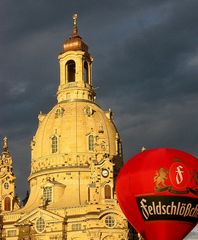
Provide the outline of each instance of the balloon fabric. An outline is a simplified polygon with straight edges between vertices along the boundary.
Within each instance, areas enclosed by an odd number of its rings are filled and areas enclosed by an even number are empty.
[[[198,222],[198,159],[190,154],[179,150],[168,148],[159,148],[157,149],[145,150],[129,160],[127,162],[120,171],[116,181],[116,190],[118,201],[123,212],[133,226],[142,236],[146,240],[181,240],[195,227]]]

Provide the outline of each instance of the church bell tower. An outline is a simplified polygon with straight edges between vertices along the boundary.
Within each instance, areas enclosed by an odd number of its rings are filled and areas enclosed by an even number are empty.
[[[9,152],[8,147],[8,139],[6,136],[3,140],[3,150],[1,155],[0,156],[0,197],[1,207],[1,211],[6,212],[12,211],[14,209],[15,201],[15,180],[16,178],[13,172],[12,167],[12,158]]]
[[[86,44],[78,34],[77,19],[77,13],[73,17],[73,31],[71,36],[65,42],[63,48],[63,52],[59,55],[60,71],[60,83],[57,94],[58,103],[65,101],[84,100],[95,101],[95,92],[92,86],[92,65],[93,59],[88,51],[88,47]]]

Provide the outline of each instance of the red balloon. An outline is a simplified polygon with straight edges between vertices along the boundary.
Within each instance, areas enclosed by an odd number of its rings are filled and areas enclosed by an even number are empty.
[[[167,148],[146,150],[132,158],[121,169],[116,182],[116,191],[119,204],[125,215],[136,230],[142,235],[145,240],[181,240],[195,227],[198,222],[198,159],[190,154],[179,150]]]

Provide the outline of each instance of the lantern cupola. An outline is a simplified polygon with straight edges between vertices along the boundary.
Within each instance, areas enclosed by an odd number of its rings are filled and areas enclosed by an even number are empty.
[[[89,53],[87,44],[81,38],[78,33],[77,18],[77,14],[74,14],[73,19],[73,31],[70,37],[65,41],[63,46],[63,50],[59,56],[60,70],[60,83],[57,94],[57,99],[59,103],[65,101],[75,101],[79,100],[94,101],[95,99],[95,92],[92,85],[92,65],[93,59]]]

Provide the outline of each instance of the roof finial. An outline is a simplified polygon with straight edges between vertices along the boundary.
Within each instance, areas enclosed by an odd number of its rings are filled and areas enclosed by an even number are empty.
[[[6,137],[4,137],[3,142],[3,151],[7,152],[8,150],[8,138]]]
[[[73,31],[72,36],[77,36],[78,34],[77,21],[78,16],[77,13],[73,15]]]

